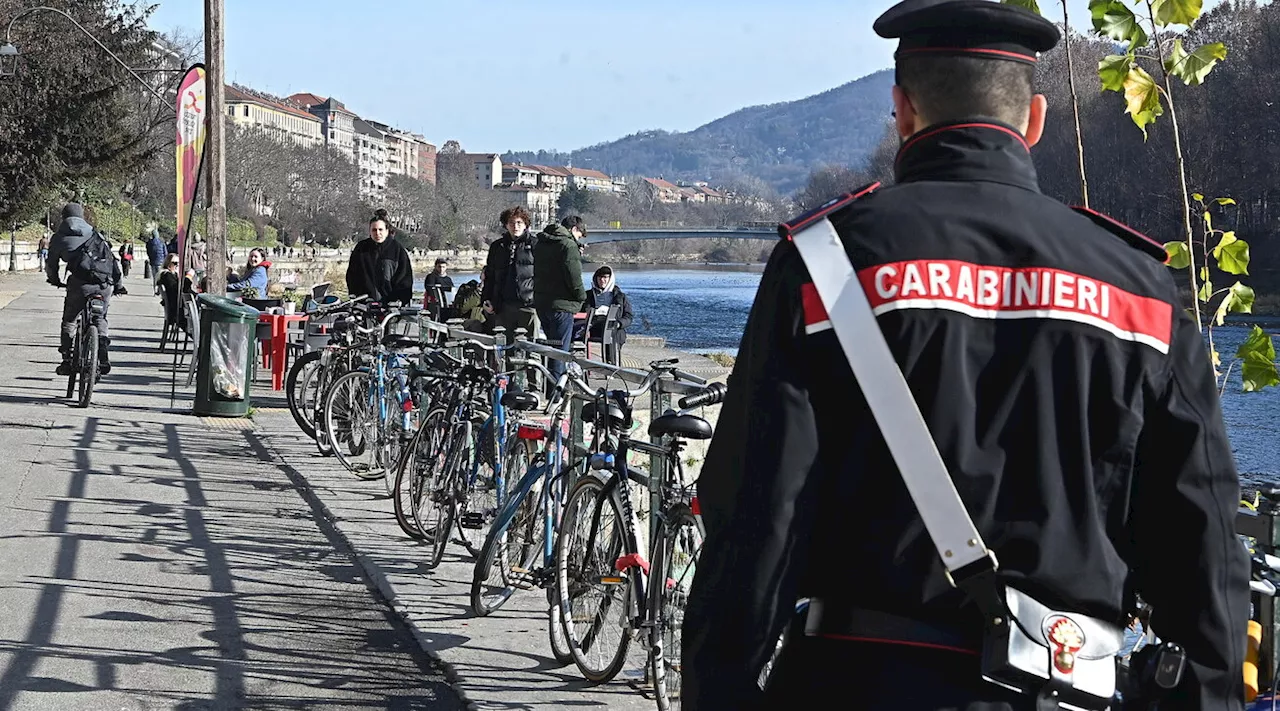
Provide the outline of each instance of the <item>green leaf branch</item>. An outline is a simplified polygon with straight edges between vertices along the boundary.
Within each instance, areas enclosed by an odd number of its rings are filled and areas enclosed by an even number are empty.
[[[1184,239],[1166,244],[1170,268],[1186,269],[1192,293],[1192,311],[1198,325],[1205,331],[1215,374],[1224,388],[1234,365],[1240,362],[1244,391],[1251,392],[1279,384],[1272,339],[1256,327],[1223,374],[1213,332],[1232,313],[1252,313],[1255,295],[1252,289],[1239,281],[1228,287],[1214,289],[1210,264],[1215,262],[1219,271],[1229,275],[1248,275],[1249,245],[1232,231],[1216,229],[1211,208],[1202,195],[1189,193],[1185,155],[1173,92],[1174,80],[1181,80],[1186,87],[1201,86],[1214,68],[1228,57],[1228,48],[1221,42],[1208,42],[1188,51],[1177,27],[1192,27],[1201,17],[1204,0],[1090,0],[1089,7],[1093,28],[1099,36],[1127,45],[1122,53],[1105,57],[1098,65],[1098,74],[1102,90],[1122,93],[1130,120],[1148,137],[1147,127],[1168,113],[1172,129],[1178,177],[1183,200]],[[1198,242],[1193,226],[1193,199],[1203,224]],[[1212,201],[1219,208],[1235,206],[1234,199],[1226,197]],[[1201,311],[1202,303],[1212,315],[1206,324]],[[1143,65],[1160,68],[1158,80]]]
[[[1218,270],[1229,275],[1247,275],[1250,261],[1249,244],[1233,231],[1219,229],[1214,223],[1213,206],[1222,209],[1237,206],[1233,198],[1207,199],[1197,192],[1192,195],[1200,215],[1202,224],[1201,236],[1189,248],[1187,243],[1176,241],[1165,244],[1169,267],[1177,269],[1192,268],[1193,256],[1191,249],[1199,248],[1201,266],[1198,271],[1200,284],[1196,299],[1214,314],[1205,326],[1211,358],[1220,389],[1224,389],[1234,366],[1240,363],[1244,392],[1254,392],[1280,383],[1280,375],[1277,371],[1272,340],[1259,328],[1255,327],[1248,340],[1237,349],[1234,360],[1229,362],[1225,373],[1221,372],[1222,361],[1215,342],[1214,327],[1223,325],[1229,313],[1251,314],[1256,297],[1253,289],[1238,280],[1229,287],[1215,288],[1209,264],[1216,263]]]

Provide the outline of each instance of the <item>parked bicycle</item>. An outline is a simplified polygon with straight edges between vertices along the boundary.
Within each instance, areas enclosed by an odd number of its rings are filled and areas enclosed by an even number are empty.
[[[649,376],[637,389],[601,391],[595,402],[595,412],[609,432],[610,451],[593,454],[590,474],[578,482],[568,497],[557,540],[555,562],[556,591],[564,616],[565,633],[575,663],[586,678],[599,683],[613,679],[622,669],[632,640],[638,638],[648,651],[648,671],[660,710],[679,708],[681,667],[680,642],[684,612],[704,536],[696,494],[696,482],[686,481],[681,453],[689,440],[710,440],[714,428],[705,420],[689,412],[696,408],[721,402],[726,390],[719,383],[680,400],[681,411],[668,411],[651,422],[647,432],[661,443],[653,444],[631,437],[633,403],[663,377],[700,385],[707,382],[677,369],[675,360],[652,362]],[[642,535],[631,492],[631,482],[649,491],[649,528],[647,536]],[[626,464],[632,451],[657,456],[663,460],[662,473],[653,475]],[[646,550],[646,536],[654,557],[650,563]]]

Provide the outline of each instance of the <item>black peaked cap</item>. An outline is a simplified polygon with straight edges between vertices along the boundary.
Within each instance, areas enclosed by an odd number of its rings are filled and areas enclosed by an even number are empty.
[[[1039,54],[1055,48],[1062,35],[1056,25],[1030,10],[990,0],[905,0],[890,8],[875,21],[874,30],[883,38],[901,40],[895,58],[929,54],[970,56],[1035,63]]]

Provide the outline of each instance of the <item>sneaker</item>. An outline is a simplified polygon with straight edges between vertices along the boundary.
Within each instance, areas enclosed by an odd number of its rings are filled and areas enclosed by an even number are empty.
[[[107,375],[111,372],[112,367],[110,363],[104,362],[99,362],[98,373],[101,377]]]
[[[70,361],[64,361],[57,366],[56,371],[57,374],[63,376],[69,376],[76,370]]]

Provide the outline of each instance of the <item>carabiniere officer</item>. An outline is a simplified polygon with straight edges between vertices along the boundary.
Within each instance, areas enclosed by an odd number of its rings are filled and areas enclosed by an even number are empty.
[[[874,23],[878,35],[899,40],[893,101],[900,145],[894,186],[860,191],[860,197],[831,218],[874,307],[881,327],[969,513],[1000,564],[1000,579],[1057,608],[1123,624],[1135,592],[1151,605],[1159,637],[1184,646],[1188,661],[1181,685],[1160,709],[1242,709],[1249,561],[1233,530],[1240,487],[1207,354],[1196,324],[1185,314],[1161,245],[1104,216],[1064,206],[1040,193],[1030,151],[1044,131],[1048,105],[1032,88],[1037,57],[1057,45],[1060,31],[1035,13],[985,0],[908,0],[889,9]],[[707,535],[683,626],[684,711],[765,708],[936,709],[1003,710],[1034,708],[1033,700],[980,679],[981,618],[972,604],[951,585],[859,389],[794,245],[783,240],[771,255],[747,324],[719,423],[698,486]],[[800,597],[821,600],[825,609],[867,610],[903,624],[897,637],[833,622],[807,635],[795,604]],[[760,675],[786,629],[787,641],[762,692]],[[922,643],[942,636],[957,641],[949,645]]]

